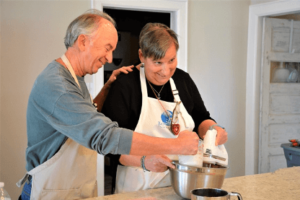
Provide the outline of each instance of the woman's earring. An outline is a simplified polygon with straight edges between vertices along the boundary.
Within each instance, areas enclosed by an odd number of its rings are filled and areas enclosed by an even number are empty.
[[[141,67],[144,67],[144,63],[141,63]]]

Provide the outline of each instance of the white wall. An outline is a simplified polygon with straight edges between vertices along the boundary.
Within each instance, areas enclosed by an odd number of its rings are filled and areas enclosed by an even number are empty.
[[[229,139],[225,146],[228,152],[229,158],[229,169],[226,176],[228,177],[244,175],[245,171],[245,113],[246,69],[247,41],[248,12],[250,1],[189,1],[188,48],[188,71],[195,82],[201,94],[207,108],[211,113],[212,117],[221,125],[224,126],[229,134]]]
[[[1,53],[1,47],[0,49],[0,181],[2,180],[1,177],[1,167],[2,169],[1,165],[2,167],[1,162],[2,164],[1,159],[1,151],[2,153],[1,146],[1,135],[2,135],[1,128],[2,126],[1,127],[2,122],[1,117],[2,110],[1,105],[2,105],[1,102],[1,93],[2,95],[1,88],[1,70],[2,72],[1,68],[2,70],[1,58],[2,54]],[[1,27],[2,11],[2,1],[0,1],[0,48],[1,46],[2,39],[1,35],[2,37]]]
[[[12,198],[16,200],[21,191],[15,184],[25,173],[25,152],[27,143],[26,128],[26,112],[27,102],[33,83],[37,76],[46,66],[51,61],[59,57],[64,53],[65,49],[63,41],[66,29],[69,23],[76,17],[91,7],[89,1],[40,1],[2,1],[1,10],[1,80],[1,124],[0,159],[1,163],[0,180],[5,182],[5,186]]]

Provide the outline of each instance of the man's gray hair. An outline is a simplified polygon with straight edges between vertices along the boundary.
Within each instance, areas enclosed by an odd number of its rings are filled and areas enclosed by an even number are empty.
[[[139,43],[141,51],[142,51],[143,57],[147,58],[147,57],[155,59],[153,60],[158,60],[164,57],[166,52],[173,42],[177,50],[179,49],[179,45],[177,37],[177,34],[167,26],[163,24],[159,23],[147,23],[143,28],[140,33],[139,39]]]
[[[67,29],[65,38],[64,39],[64,43],[67,49],[73,45],[77,39],[79,35],[83,34],[85,35],[92,36],[95,31],[99,28],[99,21],[103,18],[109,21],[116,27],[116,23],[115,23],[114,19],[107,14],[96,9],[90,9],[83,14],[78,17],[71,22]]]

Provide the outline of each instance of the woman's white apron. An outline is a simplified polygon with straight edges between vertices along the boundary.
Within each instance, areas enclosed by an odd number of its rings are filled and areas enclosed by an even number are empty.
[[[140,117],[137,125],[134,132],[142,133],[150,136],[168,138],[177,138],[170,130],[171,121],[174,109],[176,104],[175,102],[179,102],[180,100],[176,87],[172,78],[170,78],[170,82],[174,97],[174,102],[160,101],[168,112],[171,119],[166,115],[164,110],[160,104],[157,99],[151,98],[148,97],[147,87],[145,75],[144,68],[140,67],[140,75],[142,94],[142,107]],[[127,192],[163,187],[171,185],[169,170],[161,173],[153,172],[144,172],[141,167],[137,167],[123,166],[119,165],[117,170],[116,181],[116,188],[115,193],[120,193]],[[183,104],[179,104],[181,113],[178,115],[180,127],[180,131],[187,130],[192,131],[195,125],[193,120],[186,110]],[[178,155],[166,155],[172,160],[178,160]]]
[[[32,186],[30,200],[48,199],[64,200],[67,199],[79,199],[93,197],[97,197],[97,183],[96,179],[97,173],[96,169],[97,163],[97,155],[96,151],[91,150],[68,138],[57,153],[50,159],[28,172],[16,185],[21,186],[31,174],[32,178]],[[79,87],[80,87],[76,76],[67,58],[63,55],[62,58]]]

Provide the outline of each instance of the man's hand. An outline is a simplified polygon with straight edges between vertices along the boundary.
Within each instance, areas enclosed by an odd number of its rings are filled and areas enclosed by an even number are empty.
[[[167,156],[163,155],[150,155],[145,157],[145,168],[150,171],[155,172],[163,172],[167,170],[168,168],[169,167],[174,168],[174,165],[170,162],[172,162]]]
[[[125,66],[120,68],[113,71],[108,81],[107,82],[109,85],[115,81],[117,77],[121,72],[127,74],[129,74],[127,73],[134,71],[131,69],[135,66],[133,65],[129,66]]]
[[[199,139],[198,135],[194,132],[189,131],[185,130],[185,131],[180,132],[178,136],[177,141],[178,139],[180,144],[179,147],[181,149],[179,153],[181,155],[194,155],[197,153],[198,149]]]

